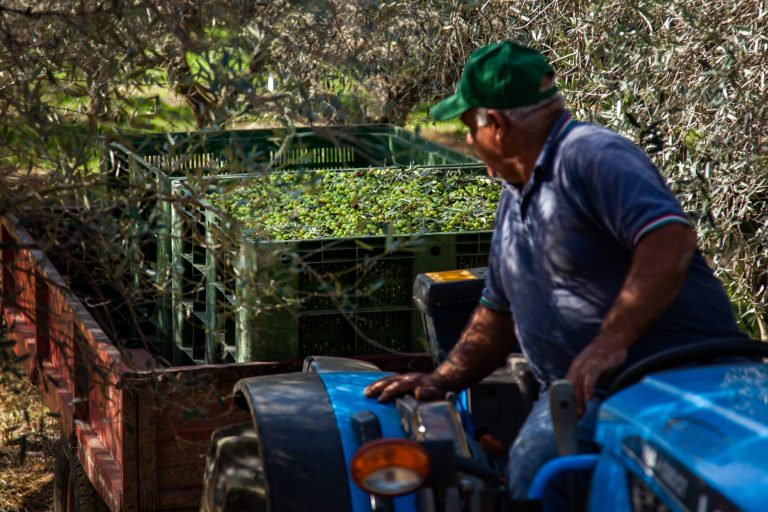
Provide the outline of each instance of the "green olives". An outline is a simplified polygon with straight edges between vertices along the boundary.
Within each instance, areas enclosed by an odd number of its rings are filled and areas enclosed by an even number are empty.
[[[469,170],[441,170],[417,168],[376,168],[365,171],[333,171],[277,172],[267,175],[252,176],[235,181],[223,179],[208,199],[213,206],[227,213],[242,223],[245,231],[260,239],[287,240],[392,234],[403,234],[489,230],[493,228],[494,215],[501,189],[499,181]]]

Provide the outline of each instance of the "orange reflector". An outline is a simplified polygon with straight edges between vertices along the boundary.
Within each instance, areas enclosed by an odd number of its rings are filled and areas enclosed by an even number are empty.
[[[361,488],[372,494],[395,496],[407,493],[419,488],[429,474],[430,464],[428,456],[425,450],[420,444],[410,440],[402,439],[380,439],[368,443],[362,446],[353,457],[351,463],[351,473],[353,481]]]

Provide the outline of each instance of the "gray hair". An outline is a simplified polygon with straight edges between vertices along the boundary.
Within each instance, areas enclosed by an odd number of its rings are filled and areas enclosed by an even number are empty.
[[[555,103],[559,103],[560,108],[564,108],[565,104],[564,98],[559,92],[552,96],[532,105],[506,109],[491,109],[483,107],[476,108],[476,122],[478,127],[485,126],[488,121],[487,114],[489,110],[496,110],[515,122],[520,122],[524,121],[531,115],[541,109],[552,105]]]

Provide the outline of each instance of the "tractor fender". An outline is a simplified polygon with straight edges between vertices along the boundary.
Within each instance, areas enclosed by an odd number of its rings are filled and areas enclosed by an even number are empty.
[[[240,380],[235,387],[235,401],[250,411],[260,448],[271,512],[291,512],[307,510],[322,512],[366,512],[371,510],[370,496],[351,481],[348,470],[353,455],[362,444],[351,420],[356,413],[367,410],[378,418],[383,437],[404,437],[398,412],[393,403],[382,404],[363,395],[363,387],[389,374],[372,367],[323,358],[315,364],[307,364],[304,373],[297,373],[256,377]],[[400,512],[416,511],[416,501],[413,495],[395,498],[395,511]]]

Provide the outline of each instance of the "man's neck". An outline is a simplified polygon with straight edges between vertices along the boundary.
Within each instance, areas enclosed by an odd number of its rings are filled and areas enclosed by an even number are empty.
[[[528,182],[531,177],[543,149],[557,121],[565,111],[562,107],[558,106],[554,108],[542,110],[540,114],[535,117],[525,131],[524,140],[526,149],[520,159],[524,169],[525,182],[521,186]]]

